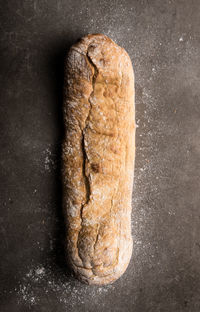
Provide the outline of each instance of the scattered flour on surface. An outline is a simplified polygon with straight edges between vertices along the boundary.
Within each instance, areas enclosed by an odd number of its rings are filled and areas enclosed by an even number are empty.
[[[92,297],[96,301],[102,301],[101,297],[106,294],[115,289],[115,285],[97,286],[93,287],[85,285],[74,279],[68,278],[61,272],[56,272],[61,274],[56,274],[50,267],[47,268],[41,265],[38,266],[28,268],[27,272],[19,283],[18,287],[15,290],[18,296],[18,304],[22,303],[28,306],[39,304],[41,297],[41,292],[46,296],[51,296],[52,292],[55,293],[59,301],[68,307],[73,307],[77,304],[85,304],[91,300]]]
[[[45,171],[48,171],[49,172],[56,169],[56,155],[52,152],[52,148],[50,147],[51,146],[47,147],[43,153],[44,155],[44,167]]]

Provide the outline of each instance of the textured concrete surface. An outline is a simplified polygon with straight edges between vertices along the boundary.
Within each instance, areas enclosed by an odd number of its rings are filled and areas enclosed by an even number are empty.
[[[17,1],[11,0],[3,2],[0,19],[1,27],[1,74],[0,78],[1,98],[0,115],[1,127],[0,182],[1,208],[0,228],[1,234],[1,247],[0,310],[4,312],[43,311],[72,311],[169,312],[200,312],[200,81],[200,2],[196,0],[186,0],[96,1],[59,0],[39,1]],[[132,221],[134,244],[133,258],[124,276],[112,285],[104,287],[91,287],[83,285],[74,279],[66,268],[63,255],[63,221],[61,211],[60,150],[63,132],[61,110],[62,104],[63,59],[70,45],[83,35],[91,32],[101,32],[109,36],[128,51],[135,69],[136,83],[137,148]]]

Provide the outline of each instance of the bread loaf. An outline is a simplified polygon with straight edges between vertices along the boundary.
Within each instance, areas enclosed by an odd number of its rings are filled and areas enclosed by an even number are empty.
[[[65,136],[62,149],[63,169],[63,206],[66,225],[66,248],[68,261],[76,276],[85,283],[101,285],[111,283],[120,277],[128,266],[132,252],[131,221],[131,204],[134,168],[135,146],[135,121],[134,98],[134,76],[131,61],[126,51],[113,42],[110,38],[102,34],[90,34],[71,47],[65,62],[64,107]]]

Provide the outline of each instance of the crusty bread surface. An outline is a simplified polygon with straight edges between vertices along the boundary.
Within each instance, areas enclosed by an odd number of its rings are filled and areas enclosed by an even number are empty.
[[[103,34],[92,34],[84,37],[77,43],[72,46],[67,56],[65,64],[64,99],[64,112],[65,134],[62,150],[63,200],[63,207],[66,224],[66,252],[68,261],[76,276],[85,283],[101,285],[113,282],[123,274],[129,263],[132,252],[131,219],[131,207],[135,151],[135,139],[134,76],[131,61],[126,51]]]

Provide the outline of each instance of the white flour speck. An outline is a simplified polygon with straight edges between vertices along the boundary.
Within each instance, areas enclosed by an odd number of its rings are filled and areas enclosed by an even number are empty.
[[[56,165],[55,154],[53,154],[49,146],[44,152],[44,166],[45,170],[49,172],[53,169],[53,170],[56,169]]]
[[[45,270],[44,267],[40,267],[35,270],[35,274],[38,276],[44,275],[45,274]]]

